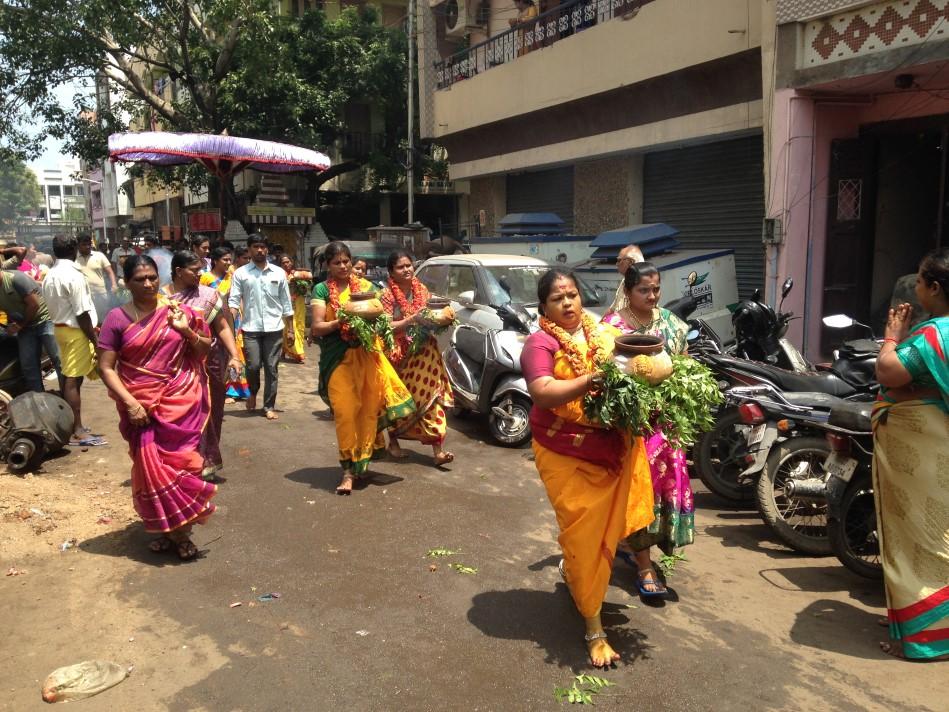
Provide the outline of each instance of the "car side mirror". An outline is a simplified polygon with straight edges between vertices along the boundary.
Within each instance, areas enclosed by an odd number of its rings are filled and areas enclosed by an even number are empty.
[[[468,290],[458,294],[456,297],[456,301],[461,304],[465,306],[470,306],[474,304],[475,298],[475,294],[474,290]]]

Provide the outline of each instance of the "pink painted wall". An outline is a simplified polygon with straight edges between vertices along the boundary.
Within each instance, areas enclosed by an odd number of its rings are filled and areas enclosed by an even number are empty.
[[[767,265],[767,295],[770,302],[775,289],[789,275],[796,284],[784,307],[799,315],[807,314],[806,327],[803,319],[792,322],[789,338],[803,349],[811,360],[820,360],[819,345],[826,236],[827,211],[833,187],[829,185],[830,149],[832,139],[857,137],[861,125],[900,119],[949,113],[949,98],[916,91],[877,96],[868,104],[861,104],[864,98],[855,96],[853,104],[822,102],[817,98],[800,96],[793,90],[780,90],[775,93],[770,131],[770,176],[766,200],[766,215],[782,219],[785,238],[778,251],[775,268],[773,247]]]

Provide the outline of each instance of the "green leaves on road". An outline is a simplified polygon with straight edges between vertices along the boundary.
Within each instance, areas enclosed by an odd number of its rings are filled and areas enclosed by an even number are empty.
[[[594,704],[594,697],[605,687],[615,686],[615,684],[603,678],[585,674],[581,674],[574,677],[571,687],[566,688],[560,687],[555,688],[554,695],[559,702],[568,702],[572,704]]]
[[[428,550],[425,557],[432,558],[441,558],[453,556],[462,552],[459,550],[452,550],[445,548],[434,548]],[[465,564],[454,562],[447,565],[459,573],[470,575],[474,575],[478,573],[478,568],[465,565]],[[431,571],[435,571],[437,567],[433,564],[430,568]]]

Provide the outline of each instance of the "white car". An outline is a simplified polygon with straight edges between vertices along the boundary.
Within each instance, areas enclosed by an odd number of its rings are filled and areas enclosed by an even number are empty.
[[[502,322],[495,308],[507,304],[525,308],[532,316],[536,316],[537,298],[537,284],[545,272],[555,266],[537,258],[500,254],[465,254],[433,257],[425,261],[416,271],[417,277],[434,294],[450,299],[460,323],[473,325],[485,329],[501,329]],[[612,295],[603,295],[581,280],[579,284],[584,307],[599,319],[612,301]]]

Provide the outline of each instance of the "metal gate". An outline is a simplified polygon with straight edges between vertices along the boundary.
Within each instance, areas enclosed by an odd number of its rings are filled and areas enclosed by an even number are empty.
[[[647,154],[644,161],[644,223],[664,222],[680,230],[678,238],[687,249],[734,248],[739,294],[743,297],[749,296],[754,289],[763,288],[765,272],[765,251],[762,241],[762,224],[764,213],[763,140],[761,135]]]
[[[506,181],[506,208],[508,213],[537,212],[553,212],[564,221],[568,234],[572,232],[574,221],[574,166],[508,175]]]

